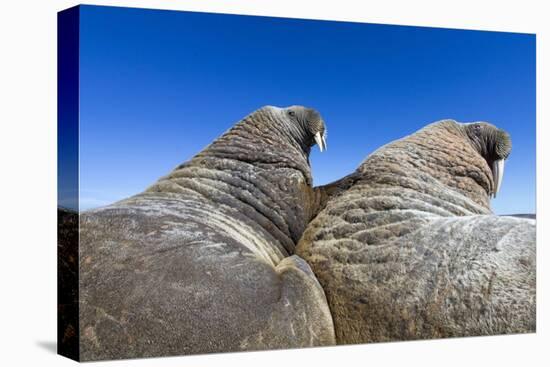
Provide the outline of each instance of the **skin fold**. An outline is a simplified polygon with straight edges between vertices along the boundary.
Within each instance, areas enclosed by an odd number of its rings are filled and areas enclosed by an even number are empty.
[[[336,182],[316,189],[321,197],[320,212],[308,226],[295,252],[309,263],[325,291],[333,317],[338,344],[530,332],[535,331],[535,220],[494,216],[490,208],[490,197],[496,195],[499,170],[511,149],[510,138],[505,132],[487,123],[462,124],[452,120],[444,120],[429,125],[411,135],[383,146],[368,157],[355,172]]]
[[[295,245],[320,204],[321,194],[313,190],[308,156],[315,141],[326,147],[324,122],[316,110],[298,106],[283,108],[267,106],[252,113],[195,156],[140,194],[105,207],[85,212],[80,217],[80,344],[81,360],[111,359],[329,345],[335,343],[333,324],[324,293],[308,264],[294,253]]]

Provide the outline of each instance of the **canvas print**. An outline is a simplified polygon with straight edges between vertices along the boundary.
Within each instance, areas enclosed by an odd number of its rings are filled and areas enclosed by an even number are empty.
[[[536,332],[535,143],[535,35],[513,33],[111,7],[79,6],[58,13],[58,352],[81,361],[278,349]]]

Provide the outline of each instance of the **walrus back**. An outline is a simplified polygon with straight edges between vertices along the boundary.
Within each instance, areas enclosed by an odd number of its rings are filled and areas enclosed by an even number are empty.
[[[332,322],[323,292],[308,265],[296,256],[283,260],[284,250],[270,245],[258,228],[248,227],[236,212],[226,213],[215,204],[202,201],[196,194],[180,195],[175,198],[149,193],[97,210],[81,214],[81,233],[80,274],[81,356],[83,360],[107,359],[278,348],[331,344],[333,340]]]
[[[400,230],[397,226],[370,226],[370,234],[386,234],[387,241],[368,241],[366,232],[360,239],[356,234],[338,239],[307,241],[298,246],[298,253],[310,263],[325,291],[333,316],[338,344],[357,343],[532,332],[536,330],[535,275],[535,224],[533,220],[485,215],[458,217],[434,217],[424,220],[412,217]],[[409,227],[416,222],[417,226],[412,232]]]

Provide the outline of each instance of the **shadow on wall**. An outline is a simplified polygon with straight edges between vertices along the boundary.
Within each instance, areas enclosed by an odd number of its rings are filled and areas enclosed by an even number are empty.
[[[37,345],[47,351],[52,353],[57,354],[57,343],[54,341],[37,341],[36,344]]]

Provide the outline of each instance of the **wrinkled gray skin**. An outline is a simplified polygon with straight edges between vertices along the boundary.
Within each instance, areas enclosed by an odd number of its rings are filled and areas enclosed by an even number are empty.
[[[324,293],[307,263],[293,254],[295,245],[319,204],[319,195],[313,191],[308,156],[317,131],[324,137],[324,122],[315,110],[294,106],[287,108],[265,107],[248,116],[197,155],[139,195],[81,215],[80,230],[80,300],[81,360],[94,360],[328,345],[335,343],[333,324]]]
[[[490,198],[496,187],[491,169],[494,161],[507,158],[512,146],[506,133],[487,123],[461,124],[451,120],[444,120],[430,125],[412,135],[384,146],[369,156],[354,173],[333,184],[320,188],[328,199],[326,206],[307,228],[296,250],[311,266],[324,289],[333,317],[338,344],[529,332],[535,331],[535,220],[494,216],[490,209]]]

